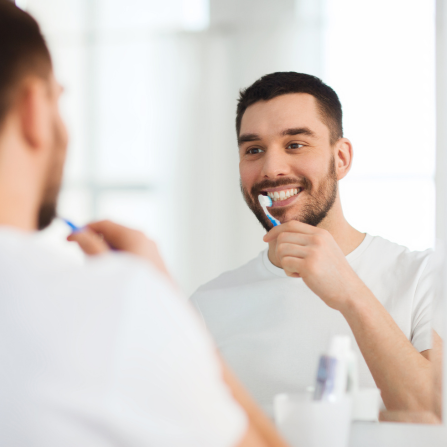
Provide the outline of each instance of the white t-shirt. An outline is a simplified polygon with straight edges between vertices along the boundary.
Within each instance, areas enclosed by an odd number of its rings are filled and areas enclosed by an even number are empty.
[[[108,447],[112,446],[147,447],[199,446],[232,447],[239,443],[246,429],[246,417],[222,381],[214,347],[192,308],[156,270],[146,262],[126,254],[110,254],[93,258],[84,266],[74,265],[47,251],[37,244],[34,236],[6,228],[0,228],[0,446],[55,447]]]
[[[356,343],[351,330],[341,313],[329,307],[307,287],[301,278],[287,277],[284,271],[270,263],[266,249],[259,256],[240,268],[225,273],[198,289],[190,299],[201,314],[219,349],[229,365],[252,395],[268,414],[272,414],[272,402],[275,394],[285,392],[298,392],[315,383],[318,359],[327,349],[332,335],[351,335],[357,353],[361,387],[375,387],[374,381]],[[431,313],[430,304],[433,293],[434,274],[430,267],[426,268],[430,252],[411,252],[407,249],[382,238],[366,235],[364,241],[346,258],[354,270],[384,306],[416,349],[420,352],[431,348]]]

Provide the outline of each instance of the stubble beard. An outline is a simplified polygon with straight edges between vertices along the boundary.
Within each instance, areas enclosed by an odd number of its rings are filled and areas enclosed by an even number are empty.
[[[295,216],[286,219],[299,221],[314,226],[318,226],[325,218],[333,206],[337,197],[338,191],[338,183],[335,166],[335,158],[332,157],[329,164],[328,174],[316,191],[313,191],[313,186],[309,180],[305,177],[297,178],[288,178],[275,181],[265,180],[253,186],[250,193],[241,185],[242,193],[245,201],[258,220],[267,232],[272,228],[272,224],[268,219],[258,201],[258,196],[263,189],[284,186],[291,184],[300,184],[303,189],[299,194],[307,194],[307,200],[300,211]],[[286,222],[284,219],[288,210],[285,206],[283,209],[270,208],[269,212],[282,223]]]
[[[54,141],[51,159],[48,167],[47,176],[47,181],[44,190],[41,203],[38,211],[37,222],[37,226],[38,230],[43,230],[49,226],[57,215],[57,205],[62,179],[65,149],[66,144],[59,128],[55,123],[54,130]]]

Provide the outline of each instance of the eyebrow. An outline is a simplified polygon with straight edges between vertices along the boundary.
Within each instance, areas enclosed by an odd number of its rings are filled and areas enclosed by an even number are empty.
[[[299,128],[291,128],[284,130],[280,135],[284,136],[305,135],[314,138],[316,137],[316,135],[310,128],[306,127],[301,127]]]
[[[247,142],[257,141],[261,140],[261,137],[257,134],[251,133],[249,134],[243,134],[238,137],[238,144],[239,146],[244,143]]]
[[[316,135],[309,127],[300,127],[298,128],[292,128],[286,129],[280,133],[281,136],[286,136],[305,135],[316,139]],[[243,134],[239,136],[238,141],[239,146],[244,143],[248,142],[257,141],[261,140],[261,136],[257,134],[253,133],[246,133],[248,134]]]

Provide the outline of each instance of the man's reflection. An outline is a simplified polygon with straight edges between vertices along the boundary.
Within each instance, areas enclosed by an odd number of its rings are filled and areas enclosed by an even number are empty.
[[[362,233],[351,226],[344,217],[338,184],[349,172],[353,157],[352,143],[343,136],[341,105],[336,93],[315,76],[289,72],[266,75],[240,94],[237,110],[236,127],[239,146],[241,187],[246,203],[268,233],[264,238],[269,247],[244,266],[225,273],[198,289],[191,299],[200,312],[226,360],[258,402],[270,413],[273,396],[281,392],[295,392],[315,382],[317,356],[324,351],[332,334],[349,334],[355,338],[359,361],[360,387],[379,387],[387,411],[432,411],[433,403],[431,349],[431,303],[434,292],[434,270],[429,262],[431,251],[415,252],[377,236]],[[282,223],[274,229],[258,203],[258,194],[268,195],[274,202],[268,211]],[[370,136],[380,145],[380,132]]]

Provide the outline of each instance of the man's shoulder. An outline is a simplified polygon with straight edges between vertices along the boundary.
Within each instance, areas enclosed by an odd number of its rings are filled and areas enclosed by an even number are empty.
[[[90,291],[95,290],[103,294],[108,294],[116,300],[123,302],[129,302],[133,300],[139,300],[142,296],[151,306],[160,307],[160,295],[178,295],[169,280],[149,262],[136,256],[127,253],[120,252],[116,253],[109,253],[88,259],[85,265],[81,268],[73,272],[71,276],[73,280],[78,281],[82,284],[81,288],[85,288]]]
[[[224,272],[215,278],[199,287],[190,298],[194,300],[203,293],[211,293],[211,292],[234,287],[240,287],[261,280],[266,273],[266,270],[263,266],[263,258],[264,250],[260,254],[243,265],[235,269]]]
[[[84,261],[61,250],[48,247],[35,235],[24,234],[13,229],[0,229],[0,270],[2,270],[2,286],[7,287],[25,287],[23,278],[27,278],[26,287],[36,287],[42,295],[50,293],[59,295],[64,294],[70,295],[76,289],[79,299],[84,296],[87,301],[98,294],[104,293],[117,297],[126,294],[130,284],[143,281],[153,283],[163,282],[153,267],[147,262],[127,253],[114,252],[92,257],[87,257]]]
[[[382,256],[385,258],[394,259],[403,262],[417,263],[424,262],[433,254],[433,250],[429,248],[424,250],[412,250],[407,247],[391,241],[380,236],[371,236],[371,241],[368,248],[369,253],[373,252]]]
[[[359,264],[367,264],[371,269],[373,263],[374,270],[377,270],[377,272],[397,274],[404,277],[413,276],[416,280],[423,272],[428,270],[433,264],[434,251],[431,249],[421,250],[411,250],[407,247],[391,241],[379,236],[370,236],[370,242],[367,248],[358,259]]]

